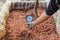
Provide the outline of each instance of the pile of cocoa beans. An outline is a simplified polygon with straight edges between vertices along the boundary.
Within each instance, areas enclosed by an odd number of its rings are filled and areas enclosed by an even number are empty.
[[[27,11],[15,10],[10,11],[9,16],[6,21],[6,35],[0,40],[26,40],[27,29],[29,29],[27,24],[26,20],[26,16],[30,14],[32,10],[32,9]],[[28,37],[29,35],[28,39],[31,40],[60,40],[60,38],[56,33],[55,25],[52,15],[49,19],[44,22],[37,25],[33,28],[30,30],[29,30],[29,34]],[[39,8],[38,10],[37,8],[38,14],[38,18],[45,10],[43,8]]]

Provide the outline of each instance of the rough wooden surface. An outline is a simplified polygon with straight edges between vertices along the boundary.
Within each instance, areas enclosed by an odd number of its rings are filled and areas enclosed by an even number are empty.
[[[34,7],[35,3],[34,1],[24,1],[20,2],[12,2],[11,7],[11,9],[16,9],[27,10],[32,9]],[[47,3],[44,1],[39,1],[37,7],[40,8],[46,8],[47,7]]]
[[[60,36],[60,9],[53,15],[54,21],[56,24],[56,31],[59,36]]]

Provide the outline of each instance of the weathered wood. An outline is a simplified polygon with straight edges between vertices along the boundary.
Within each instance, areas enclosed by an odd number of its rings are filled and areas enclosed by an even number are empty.
[[[11,5],[11,9],[19,9],[26,10],[30,9],[34,7],[35,3],[34,1],[23,1],[25,2],[22,1],[20,2],[12,2]],[[39,1],[38,6],[38,8],[42,8],[40,7],[45,8],[46,8],[47,4],[45,1]]]

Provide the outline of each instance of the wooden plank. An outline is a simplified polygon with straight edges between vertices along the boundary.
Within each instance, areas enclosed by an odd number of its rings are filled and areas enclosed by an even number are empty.
[[[13,9],[24,9],[22,10],[26,9],[30,9],[34,7],[35,3],[35,1],[22,1],[20,2],[12,2],[11,7]],[[43,7],[41,8],[46,8],[47,4],[45,1],[39,1],[38,6],[39,8]]]

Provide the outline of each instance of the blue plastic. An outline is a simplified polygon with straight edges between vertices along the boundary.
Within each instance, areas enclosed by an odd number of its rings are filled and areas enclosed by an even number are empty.
[[[26,19],[27,21],[28,22],[32,22],[33,20],[33,16],[29,15],[29,17],[28,15]]]

